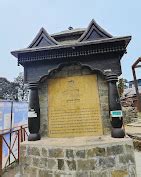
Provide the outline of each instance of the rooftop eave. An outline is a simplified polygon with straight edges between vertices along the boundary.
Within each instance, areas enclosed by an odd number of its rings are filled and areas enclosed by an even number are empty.
[[[91,44],[95,45],[105,43],[105,44],[108,43],[123,41],[125,41],[125,46],[126,48],[131,39],[131,36],[125,36],[121,37],[118,37],[108,38],[92,41],[74,42],[76,43],[70,44],[60,44],[51,46],[43,47],[27,48],[19,50],[13,51],[10,53],[17,58],[18,58],[18,55],[23,53],[27,53],[39,51],[50,50],[63,49],[67,48],[65,49],[72,47],[72,48],[75,47],[84,46],[93,45]]]

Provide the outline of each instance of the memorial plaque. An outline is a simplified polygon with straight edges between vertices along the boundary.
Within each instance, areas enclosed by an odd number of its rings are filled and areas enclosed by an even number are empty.
[[[100,107],[98,90],[97,81],[97,76],[95,75],[86,75],[84,76],[76,76],[63,78],[49,79],[48,82],[48,109],[49,137],[65,137],[88,136],[93,136],[102,135],[103,133],[101,117],[100,112]]]

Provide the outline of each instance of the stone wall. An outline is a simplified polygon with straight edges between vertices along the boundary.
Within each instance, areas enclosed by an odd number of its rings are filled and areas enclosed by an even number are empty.
[[[98,79],[98,87],[99,95],[100,103],[101,113],[103,125],[103,132],[105,135],[110,133],[111,131],[110,132],[111,126],[109,112],[108,96],[108,84],[106,80],[105,80],[103,76],[99,75],[97,75]]]
[[[47,120],[48,116],[48,109],[47,111],[48,103],[47,88],[47,80],[43,81],[45,82],[40,83],[39,88],[39,96],[40,112],[40,132],[42,137],[45,136],[47,136],[48,126],[48,118]]]
[[[100,104],[101,114],[103,125],[103,134],[108,134],[110,131],[110,123],[109,114],[108,95],[108,85],[106,81],[103,76],[97,73],[98,88],[99,94]],[[40,110],[41,114],[40,121],[41,123],[40,128],[41,136],[47,136],[48,132],[47,133],[48,121],[47,111],[48,99],[47,92],[48,87],[47,86],[48,84],[47,79],[43,81],[45,82],[40,83],[39,88],[39,94]],[[72,76],[79,76],[92,74],[92,71],[88,70],[90,69],[84,68],[82,69],[81,67],[76,65],[71,65],[73,66],[67,66],[63,68],[59,71],[52,73],[50,77],[51,78],[67,77]],[[95,72],[94,74],[96,74]]]
[[[89,141],[90,143],[87,142],[87,145],[84,143],[84,145],[78,146],[77,141],[69,140],[65,143],[64,147],[60,146],[56,146],[58,140],[54,139],[51,139],[34,142],[27,142],[21,145],[20,158],[20,170],[23,177],[136,177],[136,172],[134,155],[134,151],[132,142],[129,138],[121,139],[113,139],[109,137],[97,140],[95,139],[90,139]],[[59,144],[64,143],[66,140],[61,139]],[[68,142],[71,141],[71,145],[69,147]],[[85,141],[83,138],[83,143]]]

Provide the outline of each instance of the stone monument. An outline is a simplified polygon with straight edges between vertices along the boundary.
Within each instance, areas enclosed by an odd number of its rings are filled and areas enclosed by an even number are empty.
[[[18,63],[24,67],[24,78],[26,83],[28,83],[30,91],[29,100],[29,133],[28,141],[21,145],[20,161],[21,167],[21,173],[26,176],[35,177],[101,177],[120,177],[136,175],[132,140],[125,136],[121,106],[116,84],[121,71],[120,61],[122,57],[126,52],[126,48],[131,39],[131,36],[119,37],[114,37],[101,28],[93,19],[86,29],[73,29],[72,27],[65,31],[49,35],[43,27],[30,45],[26,48],[21,50],[13,51],[12,54],[18,58]]]

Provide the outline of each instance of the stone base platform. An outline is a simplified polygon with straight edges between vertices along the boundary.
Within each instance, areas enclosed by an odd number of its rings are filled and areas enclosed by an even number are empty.
[[[31,142],[25,142],[21,144],[20,157],[20,170],[23,177],[128,177],[133,176],[131,177],[136,177],[136,172],[134,154],[133,144],[131,138],[117,139],[112,138],[109,136],[104,136],[100,137],[94,137],[60,138],[45,138],[39,141]]]

